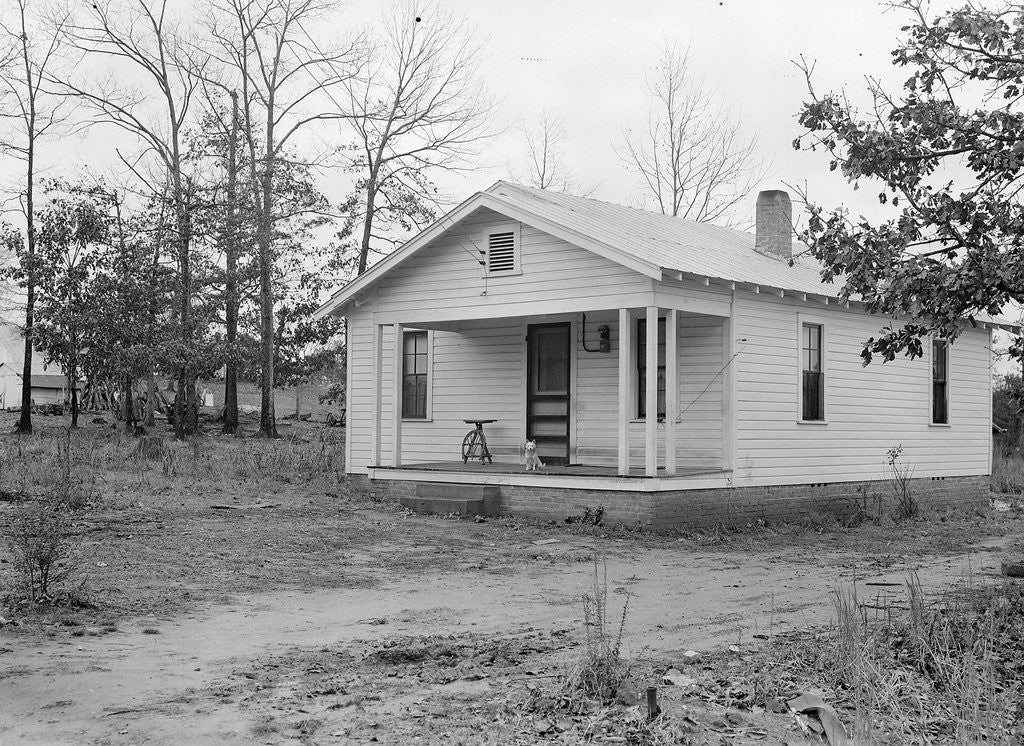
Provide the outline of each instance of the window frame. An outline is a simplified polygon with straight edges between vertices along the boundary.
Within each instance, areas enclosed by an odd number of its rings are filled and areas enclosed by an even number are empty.
[[[432,421],[433,352],[433,334],[432,330],[410,329],[403,330],[402,371],[401,419],[410,422],[427,422]],[[426,388],[423,414],[407,414],[405,408],[406,400],[404,395],[406,378],[411,375],[415,376],[420,374],[408,373],[406,367],[407,356],[406,349],[406,339],[413,335],[422,336],[425,340],[426,347],[425,354],[426,371],[423,375],[426,379]]]
[[[797,368],[796,382],[797,416],[796,422],[801,425],[818,426],[827,425],[830,410],[828,353],[829,325],[824,317],[805,314],[797,314],[796,356]],[[818,327],[820,331],[819,348],[818,352],[819,358],[820,390],[819,398],[821,410],[819,419],[807,419],[804,407],[804,329],[809,326]]]
[[[950,398],[951,346],[948,339],[940,337],[931,339],[928,370],[929,376],[929,425],[936,427],[951,427]],[[937,421],[935,417],[936,385],[938,381],[935,376],[935,356],[937,344],[942,344],[945,350],[944,371],[944,378],[941,382],[944,387],[944,400],[943,404],[945,417],[945,421]]]
[[[634,375],[635,384],[634,409],[636,414],[635,421],[645,421],[646,392],[645,380],[646,370],[646,317],[633,319],[635,339],[633,343],[633,353],[635,358]],[[657,367],[663,386],[659,387],[659,404],[664,404],[667,411],[667,376],[666,372],[667,354],[667,326],[666,317],[659,315],[658,320],[658,335],[662,361]],[[665,421],[666,413],[659,408],[657,418],[659,422]]]
[[[488,279],[499,279],[505,277],[522,275],[521,228],[521,224],[517,222],[489,225],[482,233],[483,260],[482,275]],[[513,232],[513,257],[514,265],[513,269],[508,271],[492,272],[489,265],[490,261],[489,248],[491,234]]]

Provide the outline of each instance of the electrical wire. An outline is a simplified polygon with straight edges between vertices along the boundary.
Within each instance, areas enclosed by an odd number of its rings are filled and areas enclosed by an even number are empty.
[[[697,403],[700,399],[711,387],[715,382],[741,353],[744,349],[746,345],[746,339],[740,339],[742,345],[718,371],[714,375],[708,383],[686,407],[680,411],[675,420],[676,423],[680,423],[684,414]]]

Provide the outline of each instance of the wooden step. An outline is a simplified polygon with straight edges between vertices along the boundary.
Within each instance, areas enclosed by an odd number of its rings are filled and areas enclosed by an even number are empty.
[[[454,513],[467,516],[481,515],[489,517],[498,516],[500,494],[499,487],[488,485],[438,483],[419,483],[416,487],[416,495],[411,497],[403,497],[399,499],[400,504],[419,513],[446,514]]]

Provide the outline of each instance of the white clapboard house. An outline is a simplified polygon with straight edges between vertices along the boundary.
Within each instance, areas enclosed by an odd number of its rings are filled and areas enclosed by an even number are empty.
[[[888,450],[903,446],[896,464],[910,469],[919,501],[935,504],[974,500],[986,494],[991,461],[991,336],[994,327],[1016,328],[994,318],[967,324],[955,343],[929,339],[923,359],[861,365],[861,344],[887,322],[837,300],[837,287],[823,284],[814,260],[798,252],[794,266],[790,198],[782,191],[761,192],[756,205],[756,235],[501,181],[475,194],[336,294],[317,312],[347,318],[348,350],[346,471],[367,476],[375,489],[424,506],[558,517],[601,507],[608,518],[666,525],[798,516],[809,511],[845,512],[890,492]],[[468,421],[481,420],[493,463],[481,463],[478,446],[463,460]],[[521,457],[527,439],[536,439],[543,467],[526,472]]]

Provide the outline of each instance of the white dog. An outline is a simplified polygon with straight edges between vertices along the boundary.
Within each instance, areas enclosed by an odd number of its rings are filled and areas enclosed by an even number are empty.
[[[540,459],[536,451],[536,440],[531,440],[524,443],[526,471],[536,470],[540,467],[544,467],[544,463]]]

